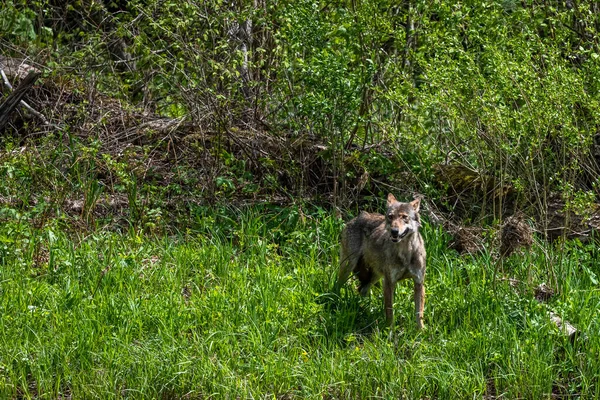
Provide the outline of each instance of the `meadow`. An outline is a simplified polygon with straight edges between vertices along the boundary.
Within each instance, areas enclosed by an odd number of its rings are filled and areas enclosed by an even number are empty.
[[[531,250],[515,254],[499,266],[493,249],[478,255],[461,255],[447,248],[448,237],[440,229],[425,223],[423,231],[428,252],[426,330],[415,330],[411,283],[398,284],[395,301],[397,342],[389,341],[383,315],[381,288],[375,288],[369,298],[360,298],[350,281],[338,296],[332,293],[338,259],[338,240],[343,221],[320,209],[306,215],[299,208],[211,208],[195,213],[193,227],[172,235],[152,235],[135,229],[109,230],[76,233],[57,218],[38,228],[23,216],[3,209],[0,231],[0,397],[53,399],[172,398],[253,398],[260,399],[415,398],[444,399],[471,398],[600,398],[600,336],[597,247],[576,242],[547,244],[537,241]],[[573,343],[555,327],[547,314],[550,308],[579,329],[580,334]],[[543,281],[557,292],[545,305],[535,300],[532,290]]]
[[[600,399],[600,271],[598,237],[600,222],[600,1],[485,1],[165,0],[8,0],[0,6],[0,399],[564,399]],[[338,294],[331,292],[337,272],[340,231],[358,208],[381,212],[388,190],[399,196],[422,195],[443,225],[483,232],[485,247],[477,254],[460,254],[450,248],[451,234],[425,220],[423,228],[427,251],[425,330],[416,331],[411,282],[403,282],[395,289],[395,341],[388,340],[381,288],[374,288],[369,298],[359,297],[351,281]],[[510,216],[526,218],[537,235],[532,246],[501,260],[497,233]],[[580,332],[573,341],[551,321],[552,311]],[[544,239],[548,233],[585,237],[587,242]],[[552,290],[543,301],[536,300],[536,288],[543,284]]]

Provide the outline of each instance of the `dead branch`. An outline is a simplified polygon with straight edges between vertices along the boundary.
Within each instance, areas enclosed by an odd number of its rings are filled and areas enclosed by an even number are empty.
[[[555,293],[553,289],[549,287],[544,283],[543,283],[536,287],[534,291],[536,300],[546,306],[550,319],[557,327],[560,332],[567,336],[572,343],[573,343],[579,334],[579,331],[572,325],[567,321],[564,320],[558,315],[551,310],[549,308],[546,303]]]
[[[21,99],[20,104],[24,106],[28,110],[35,116],[42,121],[44,125],[52,126],[55,127],[59,126],[50,123],[44,115],[36,110],[25,101]],[[13,90],[13,87],[9,81],[5,72],[1,67],[0,69],[0,74],[2,77],[4,84],[11,90]],[[29,74],[34,73],[38,73],[39,76],[39,71],[31,69]],[[0,123],[0,127],[2,126]]]
[[[19,85],[16,90],[11,93],[0,107],[0,128],[1,130],[9,120],[10,115],[15,108],[22,102],[22,99],[25,95],[31,88],[34,84],[37,79],[41,74],[37,72],[30,72],[22,81]],[[2,71],[3,80],[5,77],[4,71]],[[5,84],[7,81],[5,79]]]
[[[579,332],[576,328],[567,321],[563,320],[556,314],[551,311],[549,311],[550,318],[552,322],[556,325],[560,332],[567,336],[571,342],[574,342]]]

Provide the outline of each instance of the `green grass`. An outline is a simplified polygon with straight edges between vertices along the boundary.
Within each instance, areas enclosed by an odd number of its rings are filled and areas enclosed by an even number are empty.
[[[295,211],[214,210],[196,214],[196,228],[172,237],[150,237],[131,231],[120,234],[100,231],[76,237],[57,221],[35,230],[28,221],[4,213],[0,233],[0,398],[223,398],[481,398],[487,396],[534,399],[560,397],[600,398],[598,375],[600,368],[600,297],[596,248],[574,244],[537,247],[527,254],[514,256],[503,265],[504,275],[520,280],[515,288],[505,280],[492,281],[495,263],[489,255],[461,257],[445,248],[446,238],[439,230],[424,226],[428,255],[426,331],[415,330],[411,283],[402,283],[397,287],[395,309],[398,344],[390,342],[383,322],[382,293],[377,287],[370,298],[360,298],[350,283],[338,298],[330,292],[336,272],[340,222],[323,211],[307,218]],[[573,345],[550,323],[545,306],[534,300],[531,288],[545,281],[559,290],[548,305],[580,330],[583,334]]]

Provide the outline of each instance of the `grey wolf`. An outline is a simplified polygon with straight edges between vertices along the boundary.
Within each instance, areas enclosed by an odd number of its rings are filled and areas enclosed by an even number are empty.
[[[424,282],[426,269],[426,253],[423,239],[419,231],[420,223],[420,199],[416,198],[408,203],[400,202],[390,193],[387,198],[387,211],[385,216],[375,213],[361,212],[359,216],[348,222],[341,235],[340,266],[336,287],[338,291],[353,272],[360,283],[359,291],[362,296],[368,295],[371,287],[383,277],[384,306],[387,325],[391,326],[390,337],[394,329],[393,302],[395,287],[399,280],[412,279],[414,283],[414,297],[417,329],[423,328],[423,316],[425,296]]]

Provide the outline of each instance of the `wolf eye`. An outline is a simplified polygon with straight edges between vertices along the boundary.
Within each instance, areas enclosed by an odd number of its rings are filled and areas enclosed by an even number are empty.
[[[387,216],[388,220],[392,220],[393,218],[393,214],[388,214]]]

